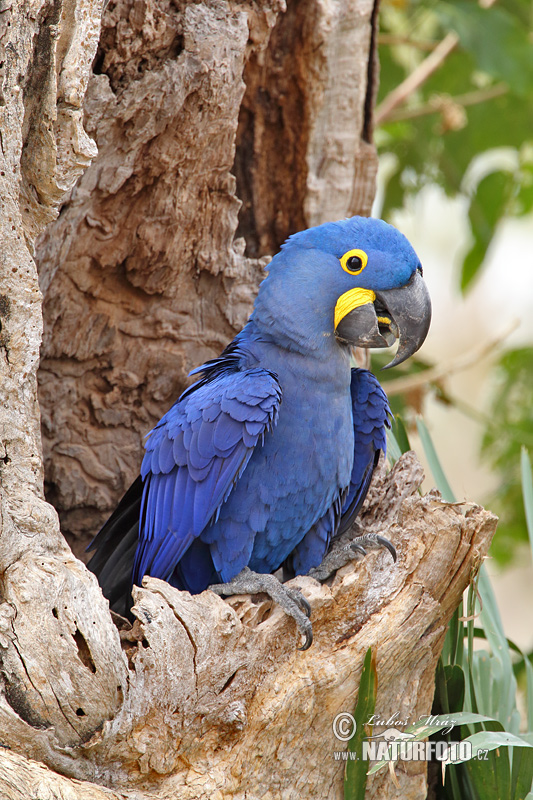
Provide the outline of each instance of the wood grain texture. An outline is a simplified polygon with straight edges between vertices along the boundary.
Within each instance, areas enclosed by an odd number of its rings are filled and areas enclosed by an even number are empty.
[[[60,533],[56,511],[44,501],[36,373],[42,329],[41,298],[32,254],[35,236],[57,215],[58,204],[96,153],[95,145],[82,128],[82,102],[98,40],[101,4],[94,0],[34,1],[25,3],[3,3],[0,12],[1,101],[0,106],[0,236],[2,244],[0,266],[0,742],[6,747],[8,738],[24,754],[51,750],[51,741],[64,747],[82,741],[117,710],[127,667],[118,636],[96,582],[71,554]],[[93,693],[93,702],[85,712],[84,695]],[[64,750],[63,762],[73,760]]]
[[[98,786],[94,784],[70,779],[53,772],[40,763],[36,762],[12,752],[0,750],[0,789],[2,800],[122,800],[124,796]]]
[[[123,797],[236,798],[343,798],[343,765],[333,755],[346,747],[333,736],[332,723],[337,712],[354,710],[362,662],[369,646],[375,651],[378,681],[376,714],[414,720],[431,712],[436,664],[450,616],[487,551],[497,520],[478,506],[445,504],[435,491],[421,498],[416,491],[423,473],[413,454],[406,454],[388,476],[381,472],[363,511],[361,529],[385,532],[399,551],[396,566],[384,551],[342,568],[328,586],[304,576],[294,580],[311,604],[315,641],[308,652],[297,651],[299,637],[293,621],[264,597],[240,597],[225,601],[207,591],[195,597],[150,577],[134,592],[136,624],[120,633],[129,665],[123,704],[87,741],[69,745],[71,763],[65,764],[65,751],[56,743],[46,749],[35,744],[32,756],[75,778],[103,784]],[[426,794],[425,764],[399,764],[397,789],[387,771],[372,777],[366,797],[423,799]],[[88,691],[84,706],[89,716],[98,696]],[[15,730],[12,743],[16,749],[21,735]]]

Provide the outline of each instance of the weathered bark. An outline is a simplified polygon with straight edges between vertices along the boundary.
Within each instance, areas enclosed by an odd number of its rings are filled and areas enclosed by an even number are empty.
[[[96,46],[101,8],[95,0],[37,0],[0,7],[3,78],[0,111],[2,212],[1,357],[0,722],[0,748],[0,796],[8,798],[106,798],[341,797],[343,768],[332,756],[340,748],[330,729],[336,711],[353,709],[364,652],[374,646],[379,680],[378,711],[414,717],[430,711],[434,671],[447,621],[489,543],[495,519],[476,506],[463,511],[433,496],[417,497],[421,468],[408,456],[371,492],[361,524],[386,530],[400,551],[397,567],[382,553],[342,569],[329,587],[305,577],[296,581],[312,604],[315,642],[305,654],[298,651],[294,623],[262,598],[238,598],[226,603],[208,591],[194,598],[152,578],[135,592],[137,624],[119,635],[94,578],[65,546],[54,509],[43,500],[36,379],[41,328],[40,295],[32,254],[35,237],[50,223],[65,192],[69,193],[59,218],[49,225],[37,248],[46,313],[41,388],[48,487],[72,540],[83,546],[139,467],[142,436],[184,387],[188,369],[221,349],[246,318],[260,274],[261,261],[295,228],[370,209],[376,161],[370,138],[374,74],[372,44],[375,9],[370,0],[292,2],[285,14],[282,4],[208,0],[201,4],[149,0],[109,2],[86,101],[86,128],[99,144],[99,156],[72,188],[97,151],[81,125],[83,99]],[[400,794],[385,774],[374,778],[368,797],[425,797],[423,772],[399,769]],[[239,197],[246,205],[238,220]]]
[[[70,0],[54,3],[36,2],[18,5],[5,3],[1,11],[3,81],[0,111],[1,157],[2,235],[0,429],[2,447],[0,496],[1,510],[0,565],[0,654],[3,689],[0,701],[0,739],[31,755],[34,736],[46,750],[51,740],[77,744],[119,709],[126,686],[127,666],[117,635],[96,582],[72,555],[60,533],[56,514],[44,499],[36,378],[42,322],[37,274],[31,254],[34,237],[56,213],[58,201],[75,182],[97,151],[83,129],[81,105],[98,36],[101,5],[91,0]],[[83,709],[85,695],[95,698],[88,713]]]
[[[299,638],[293,622],[266,599],[243,597],[226,602],[208,591],[194,598],[155,579],[145,579],[144,588],[135,590],[137,622],[132,630],[121,632],[129,663],[126,695],[121,709],[85,742],[65,750],[61,730],[39,732],[19,719],[9,734],[4,728],[4,742],[19,751],[22,740],[31,744],[31,756],[66,774],[107,786],[119,797],[164,798],[343,798],[343,764],[333,757],[346,746],[333,737],[332,722],[338,712],[353,710],[363,658],[369,646],[375,651],[378,680],[377,712],[383,719],[398,712],[401,718],[414,721],[431,711],[435,668],[449,618],[487,550],[495,525],[495,518],[477,506],[444,504],[436,492],[421,498],[416,492],[422,476],[419,463],[408,453],[388,476],[380,474],[360,520],[366,530],[386,530],[398,549],[398,563],[393,565],[387,553],[374,554],[339,571],[330,587],[305,577],[293,580],[311,602],[315,641],[309,652],[296,650]],[[425,764],[398,764],[398,789],[386,771],[373,777],[367,791],[367,798],[426,798]],[[5,767],[0,752],[0,770],[20,770],[20,780],[34,781],[35,766],[9,760]],[[83,706],[90,717],[95,696],[88,695]],[[92,796],[86,784],[81,797],[102,797],[99,785]],[[44,629],[50,627],[53,615],[42,616]],[[57,779],[56,797],[65,779]],[[21,795],[6,790],[8,800]]]

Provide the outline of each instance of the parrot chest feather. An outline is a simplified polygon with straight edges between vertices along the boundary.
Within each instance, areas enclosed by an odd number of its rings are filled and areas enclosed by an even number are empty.
[[[277,569],[313,526],[339,499],[349,485],[353,461],[354,441],[351,402],[349,387],[350,374],[343,362],[332,376],[332,364],[316,365],[314,374],[298,369],[298,356],[276,365],[269,362],[268,366],[277,374],[283,393],[276,427],[255,450],[245,471],[221,510],[217,522],[201,536],[210,545],[215,567],[223,570],[223,580],[248,564],[253,571],[267,572]]]

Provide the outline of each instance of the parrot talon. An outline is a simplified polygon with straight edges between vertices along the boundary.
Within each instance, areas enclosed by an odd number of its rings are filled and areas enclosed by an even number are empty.
[[[389,540],[384,537],[377,535],[376,540],[379,544],[388,549],[391,554],[394,563],[398,562],[397,561],[397,552],[395,548]]]
[[[308,575],[321,582],[325,581],[335,573],[340,568],[353,561],[356,550],[361,551],[366,555],[366,551],[361,546],[356,544],[355,548],[351,542],[350,544],[334,548],[325,556],[320,565],[310,570]]]
[[[313,642],[313,635],[311,623],[309,623],[309,629],[305,632],[301,631],[305,637],[305,641],[303,645],[297,648],[298,650],[303,651],[309,649]]]
[[[300,591],[291,589],[285,587],[285,589],[301,609],[309,620],[311,616],[311,606],[307,600]]]
[[[352,561],[356,555],[361,554],[363,557],[367,555],[367,548],[374,549],[384,547],[390,552],[394,562],[396,562],[397,558],[396,550],[390,541],[384,537],[373,533],[369,533],[358,537],[348,544],[340,546],[333,545],[332,549],[326,555],[319,566],[310,570],[308,575],[322,582],[328,579],[339,569]]]
[[[280,606],[287,615],[293,618],[300,632],[304,637],[305,641],[300,650],[306,650],[311,646],[313,639],[312,626],[310,620],[311,608],[308,602],[299,590],[287,587],[280,582],[274,575],[253,572],[250,568],[246,567],[228,583],[212,584],[207,588],[220,596],[231,596],[236,595],[266,593],[274,603]]]
[[[380,547],[385,547],[390,553],[395,564],[397,560],[397,553],[395,548],[389,540],[378,534],[369,533],[357,538],[354,542],[354,544],[358,544],[372,549],[376,549]]]

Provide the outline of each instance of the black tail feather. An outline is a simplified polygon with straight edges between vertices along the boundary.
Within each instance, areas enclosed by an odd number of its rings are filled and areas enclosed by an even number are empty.
[[[139,535],[139,522],[143,485],[140,475],[130,487],[111,516],[103,526],[87,550],[96,550],[87,566],[97,577],[105,597],[109,600],[111,609],[118,614],[131,618],[130,610],[132,605],[131,590],[131,578],[133,563]]]

